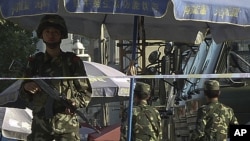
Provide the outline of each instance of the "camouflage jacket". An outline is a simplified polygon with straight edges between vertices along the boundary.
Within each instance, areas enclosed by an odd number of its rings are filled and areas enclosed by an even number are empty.
[[[132,126],[131,141],[160,141],[162,136],[161,118],[159,113],[156,109],[149,105],[148,106],[146,101],[142,101],[140,104],[133,107],[132,120]],[[126,110],[123,113],[121,127],[121,136],[120,141],[126,141],[127,136],[128,122],[128,109],[124,109]]]
[[[86,72],[83,63],[80,58],[73,53],[69,52],[60,52],[62,54],[55,58],[50,57],[47,53],[40,52],[29,58],[29,61],[25,72],[24,77],[33,77],[37,76],[42,77],[59,77],[82,76],[86,76]],[[53,79],[49,80],[44,80],[54,88],[61,94],[64,94],[66,98],[76,103],[76,107],[86,107],[91,99],[91,95],[92,91],[90,83],[88,79],[72,79],[74,80],[66,79]],[[43,91],[33,95],[30,94],[23,89],[23,84],[27,82],[33,80],[25,80],[22,85],[20,91],[20,97],[26,101],[33,111],[34,115],[44,116],[44,113],[46,113],[46,105],[51,97]],[[54,110],[54,114],[61,113],[66,110],[62,103],[54,100],[50,108]]]
[[[229,107],[217,101],[209,103],[206,105],[204,105],[198,109],[196,125],[196,127],[191,136],[191,141],[226,141],[227,139],[228,129],[230,124],[235,125],[233,124],[238,124],[237,118],[235,116],[233,110]]]

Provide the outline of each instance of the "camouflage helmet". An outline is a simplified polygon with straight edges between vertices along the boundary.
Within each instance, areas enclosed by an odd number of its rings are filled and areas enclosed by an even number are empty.
[[[45,28],[49,26],[55,27],[56,28],[60,30],[62,35],[62,39],[64,39],[68,38],[68,32],[66,24],[64,20],[61,16],[57,15],[45,15],[40,21],[40,23],[36,31],[37,33],[38,38],[42,38],[42,33]]]
[[[220,90],[220,85],[218,81],[214,80],[208,80],[204,82],[204,90]]]
[[[220,85],[218,81],[214,80],[208,80],[204,82],[204,92],[205,96],[209,97],[207,98],[212,98],[219,97],[220,93]]]
[[[142,82],[137,82],[134,89],[134,95],[136,96],[140,99],[144,99],[149,97],[150,96],[151,88],[150,90],[150,85]]]

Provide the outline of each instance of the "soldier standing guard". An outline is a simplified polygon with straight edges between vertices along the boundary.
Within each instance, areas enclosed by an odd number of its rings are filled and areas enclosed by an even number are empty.
[[[60,102],[50,97],[48,93],[44,92],[33,80],[25,80],[22,84],[20,90],[20,97],[25,100],[32,110],[33,114],[32,127],[31,126],[32,133],[27,138],[28,141],[80,141],[79,132],[79,124],[76,113],[70,109],[66,107]],[[68,38],[68,33],[65,21],[60,15],[45,15],[41,20],[37,30],[37,36],[42,39],[46,45],[46,49],[45,53],[40,52],[31,57],[30,57],[24,77],[32,77],[36,76],[43,77],[67,77],[86,76],[84,65],[80,58],[73,53],[69,52],[63,52],[60,48],[61,40]],[[91,98],[92,90],[88,79],[53,79],[49,80],[43,80],[45,81],[67,99],[71,104],[77,108],[87,106]]]
[[[228,129],[230,124],[234,125],[238,123],[237,119],[234,114],[233,109],[219,102],[218,98],[220,94],[220,86],[218,81],[214,80],[209,80],[204,82],[204,93],[206,97],[208,104],[204,105],[198,109],[196,125],[196,127],[191,136],[191,141],[227,141],[227,139]]]
[[[159,112],[153,107],[147,104],[147,100],[150,96],[150,85],[141,82],[137,82],[134,89],[134,103],[132,117],[132,130],[131,137],[132,137],[131,141],[161,141],[162,135],[161,118]],[[127,141],[127,137],[128,113],[128,109],[125,109],[123,113],[122,119],[121,130],[121,134],[120,141]]]

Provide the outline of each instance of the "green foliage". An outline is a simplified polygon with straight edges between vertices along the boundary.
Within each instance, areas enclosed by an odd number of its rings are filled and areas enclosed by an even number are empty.
[[[20,73],[14,72],[9,71],[9,67],[13,59],[21,61],[22,63],[26,63],[27,61],[27,57],[35,52],[36,48],[36,44],[38,40],[37,38],[33,37],[33,36],[32,32],[25,30],[21,28],[17,25],[5,20],[0,19],[0,73],[0,77],[3,78],[20,77]],[[14,82],[12,81],[14,80],[0,80],[0,92],[4,90],[7,86]]]

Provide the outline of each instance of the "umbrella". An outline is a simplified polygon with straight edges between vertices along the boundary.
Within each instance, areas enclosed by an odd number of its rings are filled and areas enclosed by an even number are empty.
[[[245,40],[250,38],[249,31],[250,33],[250,20],[249,16],[250,12],[250,7],[247,0],[243,0],[235,2],[234,0],[172,0],[174,7],[174,15],[176,20],[183,21],[195,21],[201,23],[205,23],[207,28],[209,28],[211,34],[216,43],[220,43],[224,41],[235,40]]]
[[[101,25],[104,24],[111,38],[119,40],[132,40],[134,29],[134,15],[139,16],[144,16],[144,20],[140,24],[145,29],[146,39],[160,39],[170,41],[194,42],[199,30],[205,32],[207,27],[206,25],[191,21],[185,22],[181,22],[174,19],[171,0],[160,0],[156,1],[146,0],[140,0],[136,1],[130,0],[126,0],[108,1],[100,0],[99,9],[95,8],[97,4],[93,1],[87,1],[90,3],[83,1],[79,1],[78,9],[75,8],[77,7],[73,4],[74,0],[59,0],[52,1],[46,0],[40,1],[42,0],[4,0],[0,2],[0,9],[1,13],[0,16],[13,22],[18,24],[26,29],[35,30],[43,14],[50,14],[55,13],[61,15],[66,21],[69,32],[84,35],[93,38],[100,38],[101,34]],[[38,9],[35,5],[39,5]],[[183,38],[184,34],[186,38]]]
[[[175,8],[174,10],[176,19],[183,20],[204,21],[202,22],[214,23],[231,24],[241,26],[250,26],[250,20],[248,16],[250,13],[250,7],[247,3],[250,1],[246,0],[241,0],[240,2],[236,2],[233,0],[219,0],[221,1],[213,0],[201,0],[203,1],[197,0],[173,0],[174,6],[175,4]]]
[[[92,90],[92,99],[89,105],[101,103],[105,101],[106,102],[118,101],[123,100],[127,100],[129,96],[130,84],[130,79],[128,78],[120,78],[126,76],[125,74],[111,67],[99,63],[83,61],[86,71],[87,75],[91,78],[89,78],[91,84]],[[102,78],[102,76],[110,76],[110,78]]]
[[[14,139],[25,140],[27,135],[31,133],[31,126],[32,116],[31,111],[30,109],[26,109],[8,108],[0,107],[0,125],[2,135],[7,138]]]
[[[131,79],[125,78],[115,78],[115,76],[119,77],[123,77],[127,76],[123,73],[111,67],[99,63],[91,62],[84,61],[84,65],[86,70],[87,75],[91,77],[89,79],[92,87],[92,91],[93,91],[92,97],[105,97],[124,96],[129,96],[129,80]],[[114,78],[102,78],[97,76],[109,76]],[[92,76],[96,76],[96,78],[94,77]]]
[[[24,103],[20,100],[17,101],[18,97],[19,91],[20,86],[23,80],[18,80],[16,81],[2,92],[0,94],[0,105],[4,105],[4,107],[14,107],[25,108],[24,104],[21,103]]]
[[[158,1],[154,3],[157,7],[157,9],[149,8],[143,11],[141,7],[137,7],[140,9],[133,10],[131,4],[134,3],[130,0],[125,1],[123,0],[115,2],[116,1],[99,1],[100,3],[96,1],[87,1],[89,2],[82,1],[78,1],[78,5],[76,5],[74,0],[54,0],[56,1],[43,0],[44,4],[42,6],[40,0],[27,0],[21,1],[11,0],[9,1],[5,0],[0,3],[1,5],[2,17],[10,20],[15,22],[28,29],[35,30],[42,16],[44,16],[40,14],[58,14],[62,16],[68,24],[68,28],[70,33],[83,34],[92,38],[99,38],[101,33],[101,25],[106,23],[108,30],[109,28],[108,24],[113,25],[112,29],[108,32],[112,35],[114,34],[119,36],[115,31],[122,31],[116,29],[120,28],[124,28],[122,30],[127,30],[130,32],[123,32],[123,38],[125,35],[131,39],[133,28],[133,17],[129,14],[138,15],[146,15],[154,17],[161,17],[165,13],[167,5],[167,1],[159,1],[164,3],[160,5]],[[118,25],[117,23],[123,23],[123,25],[130,25],[125,28]],[[148,0],[144,3],[151,7],[152,3]],[[38,8],[33,5],[40,5]],[[120,18],[121,15],[128,15],[130,16],[123,16]],[[122,4],[126,2],[128,4]],[[22,5],[19,7],[16,5]],[[75,26],[69,26],[73,24]],[[20,7],[25,6],[26,8]]]

